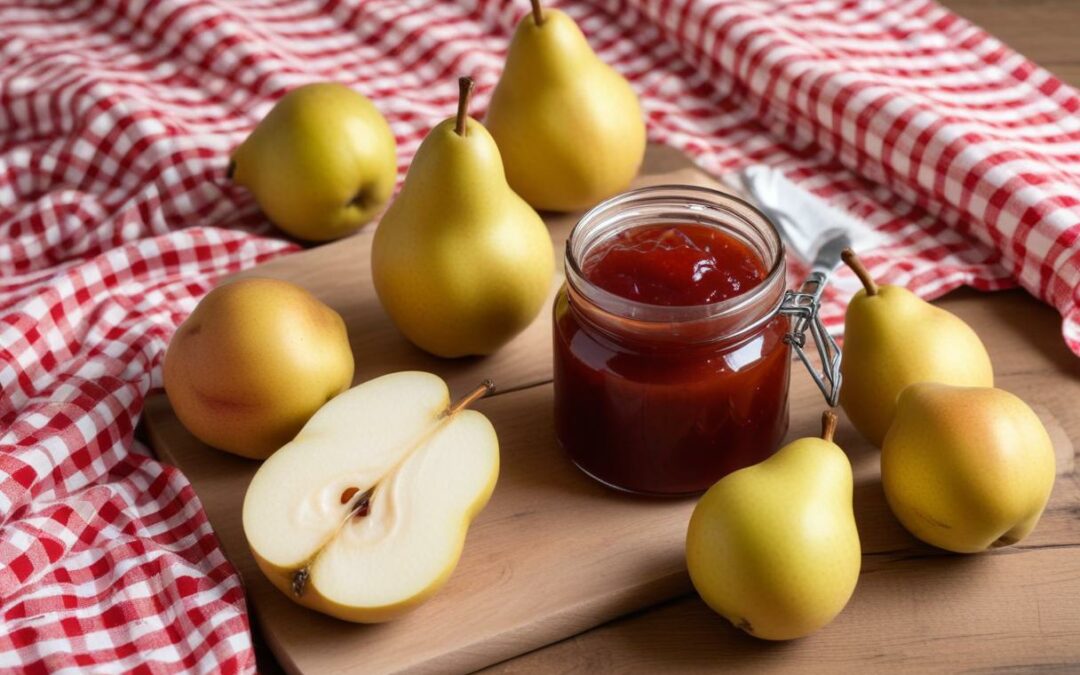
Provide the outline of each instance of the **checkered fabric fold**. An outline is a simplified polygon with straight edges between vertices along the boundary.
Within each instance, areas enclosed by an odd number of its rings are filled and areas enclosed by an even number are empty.
[[[401,176],[425,132],[454,108],[457,74],[471,74],[477,81],[476,112],[481,114],[500,71],[512,27],[528,8],[524,0],[216,1],[204,0],[0,1],[0,671],[251,671],[254,663],[242,589],[186,479],[158,461],[133,436],[146,394],[160,385],[160,363],[171,332],[220,277],[295,249],[263,222],[249,197],[224,180],[225,158],[281,95],[300,84],[322,80],[342,81],[369,96],[388,118],[399,140]],[[875,225],[889,243],[865,255],[874,275],[932,298],[962,284],[989,291],[1018,284],[1062,312],[1064,338],[1080,354],[1080,99],[1075,91],[960,18],[926,0],[592,0],[554,2],[577,20],[600,56],[628,77],[641,96],[651,139],[681,149],[717,176],[754,162],[779,166],[793,181]],[[828,297],[827,322],[838,326],[846,293]]]

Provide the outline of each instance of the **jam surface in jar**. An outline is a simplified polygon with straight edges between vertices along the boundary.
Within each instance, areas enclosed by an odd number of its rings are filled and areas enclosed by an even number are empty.
[[[588,302],[564,288],[554,306],[556,431],[562,445],[580,469],[606,484],[633,492],[663,495],[698,494],[726,474],[762,460],[774,452],[787,429],[787,395],[790,364],[789,347],[784,341],[789,322],[781,314],[767,314],[749,330],[734,335],[690,333],[676,322],[645,335],[629,326],[621,331],[617,319],[600,326],[590,321],[588,309],[575,305]],[[656,223],[629,227],[590,247],[579,266],[584,281],[619,298],[656,307],[701,307],[738,297],[761,285],[770,272],[759,254],[746,242],[716,227],[693,223]]]
[[[584,262],[582,270],[586,279],[601,288],[623,298],[653,305],[682,306],[711,304],[734,297],[760,284],[767,274],[763,261],[743,242],[714,228],[696,224],[667,225],[658,224],[629,228],[597,245]]]

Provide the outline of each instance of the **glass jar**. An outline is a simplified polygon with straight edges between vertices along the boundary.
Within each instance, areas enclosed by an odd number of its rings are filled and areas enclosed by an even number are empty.
[[[556,299],[553,312],[555,421],[558,440],[577,466],[596,480],[621,490],[652,495],[688,495],[702,492],[724,475],[767,458],[775,451],[787,431],[791,348],[789,316],[781,311],[787,297],[784,247],[777,232],[764,215],[743,200],[715,190],[691,186],[656,186],[629,192],[606,201],[585,215],[572,230],[565,251],[566,282]],[[703,225],[740,240],[762,261],[766,274],[759,284],[737,296],[711,304],[671,306],[648,304],[620,297],[591,282],[582,271],[591,251],[599,244],[630,228],[660,223]]]

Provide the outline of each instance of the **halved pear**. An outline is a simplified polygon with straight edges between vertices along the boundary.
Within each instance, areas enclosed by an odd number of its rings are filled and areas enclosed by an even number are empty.
[[[348,621],[370,623],[391,620],[423,603],[447,581],[457,564],[470,523],[492,495],[499,471],[499,444],[491,423],[480,413],[464,407],[493,388],[489,381],[452,407],[446,382],[433,374],[408,371],[378,377],[338,395],[320,409],[292,441],[270,457],[257,472],[244,498],[243,529],[258,565],[274,585],[299,604]]]

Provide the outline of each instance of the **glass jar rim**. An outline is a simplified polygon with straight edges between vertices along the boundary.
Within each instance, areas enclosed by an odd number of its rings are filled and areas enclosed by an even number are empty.
[[[565,246],[565,271],[568,283],[575,292],[606,312],[642,323],[682,323],[730,317],[751,308],[771,292],[776,294],[775,305],[760,319],[765,320],[779,311],[786,282],[785,247],[777,229],[761,211],[747,201],[732,194],[708,187],[682,184],[664,184],[639,188],[623,193],[602,202],[584,214],[571,230]],[[648,205],[658,206],[666,203],[672,207],[680,207],[701,213],[708,210],[728,221],[735,221],[763,238],[773,254],[771,261],[761,251],[757,251],[769,268],[764,280],[745,292],[713,303],[697,305],[659,305],[628,299],[599,287],[585,277],[579,261],[597,242],[580,241],[581,237],[628,209]]]

